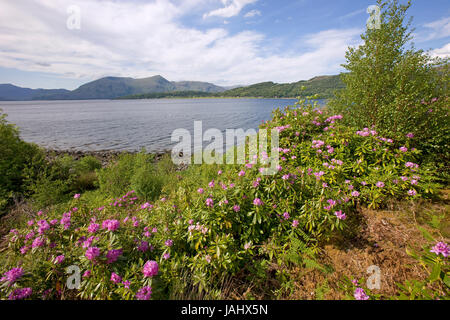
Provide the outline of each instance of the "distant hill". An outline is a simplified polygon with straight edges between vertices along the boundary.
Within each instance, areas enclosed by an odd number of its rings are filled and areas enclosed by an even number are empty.
[[[204,98],[212,97],[216,97],[220,95],[220,93],[214,93],[198,91],[175,91],[171,92],[162,92],[150,93],[133,95],[123,96],[115,99],[152,99],[173,98],[199,98],[206,97]]]
[[[334,91],[345,87],[338,74],[333,76],[321,76],[315,77],[309,80],[304,80],[293,83],[283,84],[279,84],[272,82],[265,82],[231,89],[221,92],[214,93],[196,90],[189,90],[173,92],[165,92],[127,95],[119,98],[124,99],[145,99],[168,98],[179,98],[184,97],[188,98],[197,97],[250,97],[273,98],[295,98],[299,96],[311,96],[317,94],[319,98],[326,99],[334,97]],[[300,90],[304,86],[305,90]]]
[[[205,82],[191,81],[181,81],[177,82],[169,81],[158,74],[157,76],[139,79],[120,77],[106,77],[87,83],[72,91],[61,89],[33,89],[17,87],[11,84],[0,84],[0,100],[74,100],[97,99],[113,99],[117,98],[136,99],[187,97],[251,97],[274,98],[288,98],[318,94],[320,98],[331,98],[335,90],[344,87],[339,75],[331,76],[321,76],[293,83],[279,84],[272,82],[266,82],[229,89]],[[305,86],[305,90],[301,92],[301,86]]]
[[[276,98],[284,98],[301,96],[309,96],[318,94],[320,98],[326,99],[332,97],[335,90],[345,87],[338,74],[333,76],[321,76],[315,77],[309,80],[304,80],[293,83],[279,84],[272,82],[265,82],[243,87],[228,90],[220,94],[221,96],[228,97],[253,97]],[[301,91],[302,86],[304,86],[306,90]]]
[[[37,97],[41,97],[44,98],[50,96],[70,93],[70,90],[60,89],[35,89],[23,88],[10,84],[0,84],[0,101],[23,100],[32,100]]]
[[[172,82],[167,80],[161,76],[157,75],[152,77],[137,79],[121,77],[106,77],[87,83],[72,91],[62,89],[54,90],[34,89],[22,88],[9,84],[0,85],[0,100],[74,100],[97,99],[112,99],[124,96],[152,93],[160,93],[180,91],[195,91],[213,93],[222,92],[226,89],[207,82],[189,81]]]

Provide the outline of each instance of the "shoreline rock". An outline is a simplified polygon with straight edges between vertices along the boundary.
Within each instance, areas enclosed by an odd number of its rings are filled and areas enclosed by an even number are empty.
[[[48,148],[44,148],[46,155],[47,161],[51,161],[60,156],[67,155],[71,156],[75,160],[79,160],[86,156],[92,156],[98,159],[101,163],[104,168],[112,161],[122,154],[136,154],[140,152],[136,151],[126,151],[104,150],[95,151],[65,150],[54,149]],[[149,154],[155,155],[155,162],[159,161],[166,155],[172,154],[170,150],[159,152],[150,152]]]

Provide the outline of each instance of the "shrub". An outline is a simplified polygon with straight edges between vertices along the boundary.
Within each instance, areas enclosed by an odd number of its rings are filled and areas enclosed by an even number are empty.
[[[18,130],[14,125],[7,123],[5,114],[0,113],[0,193],[0,212],[15,196],[27,195],[27,185],[30,179],[34,179],[43,165],[44,167],[45,158],[44,154],[38,146],[33,144],[27,143],[20,139]]]
[[[120,155],[116,162],[112,163],[106,168],[97,171],[99,182],[100,190],[110,196],[117,197],[124,193],[128,190],[132,189],[136,191],[138,196],[145,200],[154,200],[159,196],[163,187],[167,182],[169,176],[173,169],[173,165],[170,161],[170,158],[164,159],[155,166],[154,161],[154,155],[145,153],[145,149],[137,154],[124,154]]]
[[[164,176],[163,178],[164,173],[159,172],[154,169],[152,164],[147,164],[136,168],[134,174],[131,179],[131,188],[136,191],[139,196],[144,200],[154,201],[158,198],[165,183]]]
[[[122,194],[125,190],[129,190],[131,183],[131,179],[134,173],[135,165],[135,156],[131,154],[121,154],[117,160],[117,161],[110,163],[108,167],[97,171],[98,178],[99,182],[99,187],[101,191],[107,195],[112,196],[118,196]]]
[[[97,184],[97,176],[95,170],[101,168],[101,163],[95,158],[91,156],[84,157],[77,161],[67,154],[56,158],[52,161],[41,168],[39,175],[35,178],[30,180],[30,184],[29,189],[36,208],[43,208],[47,206],[67,201],[73,194],[95,189]]]
[[[424,156],[433,161],[441,159],[445,162],[450,161],[448,143],[450,136],[450,129],[448,123],[448,85],[449,67],[448,60],[434,59],[427,53],[406,45],[412,40],[410,28],[411,21],[405,22],[406,13],[411,4],[409,0],[406,5],[400,5],[398,0],[377,0],[378,5],[382,8],[380,29],[368,29],[361,37],[364,43],[356,48],[349,48],[346,54],[347,63],[343,65],[348,71],[340,76],[346,87],[336,93],[336,98],[329,101],[334,113],[345,114],[344,123],[356,127],[373,127],[383,134],[395,139],[401,139],[407,134],[414,134],[413,146],[422,150]]]

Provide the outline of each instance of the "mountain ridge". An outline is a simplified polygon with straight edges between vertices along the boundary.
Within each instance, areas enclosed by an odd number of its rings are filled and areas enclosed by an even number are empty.
[[[222,87],[208,82],[192,81],[170,81],[159,75],[137,79],[129,77],[104,77],[84,84],[73,90],[59,89],[36,89],[24,88],[9,84],[0,84],[0,101],[57,100],[80,100],[103,99],[139,99],[173,97],[209,97],[250,97],[273,98],[288,98],[302,96],[308,96],[318,94],[320,98],[331,98],[336,90],[344,87],[339,75],[316,76],[308,80],[302,80],[291,83],[276,83],[268,81],[245,86]]]
[[[104,77],[87,83],[80,86],[74,90],[58,89],[36,89],[24,88],[9,84],[0,84],[0,100],[5,101],[53,100],[77,100],[100,99],[112,99],[127,95],[131,95],[148,93],[184,91],[195,91],[215,93],[225,91],[226,89],[208,82],[192,81],[170,81],[159,75],[150,77],[137,79],[129,77]]]
[[[269,81],[259,83],[247,86],[241,86],[221,92],[215,93],[208,93],[196,91],[183,91],[167,93],[150,93],[122,96],[117,99],[146,99],[169,98],[197,98],[216,97],[233,98],[231,97],[242,98],[291,98],[304,97],[316,95],[322,99],[328,99],[333,97],[336,90],[342,89],[344,85],[340,78],[340,75],[326,75],[324,76],[317,76],[307,80],[303,80],[291,83],[276,83]]]

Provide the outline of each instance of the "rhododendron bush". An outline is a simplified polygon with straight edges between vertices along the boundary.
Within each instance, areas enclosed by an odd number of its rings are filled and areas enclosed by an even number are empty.
[[[141,200],[133,190],[120,197],[106,200],[99,208],[83,194],[74,196],[64,210],[46,210],[38,212],[23,227],[12,230],[9,235],[5,262],[1,267],[1,298],[18,299],[161,299],[173,297],[187,290],[209,291],[218,286],[225,277],[230,276],[259,259],[266,258],[277,260],[291,245],[293,239],[299,239],[312,249],[317,249],[320,242],[338,232],[345,232],[347,221],[354,219],[355,208],[362,205],[374,208],[382,207],[392,199],[413,199],[430,196],[435,190],[431,172],[419,163],[420,150],[409,147],[414,137],[410,135],[399,141],[380,135],[375,128],[353,128],[341,125],[342,116],[332,114],[302,100],[294,106],[275,111],[272,119],[260,127],[280,131],[280,148],[269,153],[280,152],[280,162],[275,175],[262,175],[260,159],[254,158],[241,165],[222,165],[216,176],[208,183],[201,186],[196,178],[181,182],[161,199],[150,203]],[[75,265],[80,276],[79,289],[70,289],[67,284],[75,278],[66,269]]]

